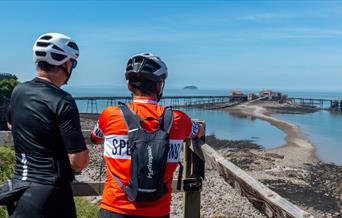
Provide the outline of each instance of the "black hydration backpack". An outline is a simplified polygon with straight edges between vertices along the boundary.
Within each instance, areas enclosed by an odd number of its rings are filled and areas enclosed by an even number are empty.
[[[122,189],[124,193],[128,196],[128,200],[137,202],[142,201],[155,201],[161,198],[162,195],[168,192],[167,186],[163,182],[168,155],[170,147],[169,142],[169,133],[173,119],[173,113],[171,107],[165,107],[163,114],[157,119],[150,117],[143,119],[137,115],[125,104],[120,102],[119,105],[128,130],[128,146],[131,150],[131,163],[130,172],[131,174],[129,183],[126,187],[122,183],[116,176],[112,174],[113,178]],[[148,132],[143,129],[140,124],[140,123],[146,120],[158,120],[159,124],[159,128],[152,132]]]

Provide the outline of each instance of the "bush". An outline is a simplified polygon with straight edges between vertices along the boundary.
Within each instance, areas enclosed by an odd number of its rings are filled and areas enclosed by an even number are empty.
[[[15,157],[13,148],[3,147],[0,144],[0,184],[5,180],[11,177],[14,171],[15,163]],[[77,217],[80,218],[93,218],[98,217],[99,206],[91,203],[87,200],[83,198],[76,197],[75,200],[77,213]],[[7,212],[5,208],[6,207],[0,207],[0,218],[4,218],[7,217]]]
[[[19,82],[15,79],[6,79],[4,80],[0,80],[0,106],[9,99],[13,89]]]
[[[0,183],[1,183],[5,180],[11,177],[14,171],[15,161],[14,151],[12,148],[4,147],[0,147]]]
[[[0,184],[5,180],[11,177],[14,171],[15,161],[14,150],[10,148],[6,147],[0,147]],[[0,207],[0,218],[4,218],[7,217],[7,212],[5,208],[6,207]]]

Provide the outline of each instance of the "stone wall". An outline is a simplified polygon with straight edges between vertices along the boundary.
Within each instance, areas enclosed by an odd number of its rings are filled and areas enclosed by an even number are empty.
[[[13,140],[12,136],[11,131],[0,131],[0,146],[13,146]]]

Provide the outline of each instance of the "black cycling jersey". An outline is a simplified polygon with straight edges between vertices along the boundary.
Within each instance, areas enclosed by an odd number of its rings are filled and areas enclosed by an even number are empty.
[[[16,158],[16,166],[14,178],[44,184],[65,184],[71,182],[74,178],[74,173],[71,168],[67,153],[76,153],[87,149],[84,140],[81,130],[78,110],[75,102],[71,95],[49,82],[38,78],[36,78],[30,81],[20,84],[13,90],[10,103],[8,120],[12,125],[12,132],[14,141]]]

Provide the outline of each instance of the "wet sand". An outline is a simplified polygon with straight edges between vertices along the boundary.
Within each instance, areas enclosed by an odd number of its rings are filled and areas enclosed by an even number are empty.
[[[272,125],[282,130],[286,134],[285,141],[287,143],[282,146],[275,148],[267,150],[281,155],[284,155],[284,160],[287,166],[292,165],[298,166],[300,164],[317,162],[318,160],[315,154],[315,147],[309,140],[309,139],[302,135],[298,127],[294,124],[281,120],[275,118],[271,116],[269,111],[265,107],[246,103],[248,104],[242,104],[230,109],[227,109],[227,111],[232,111],[239,112],[242,114],[252,116],[264,120],[268,122]]]

